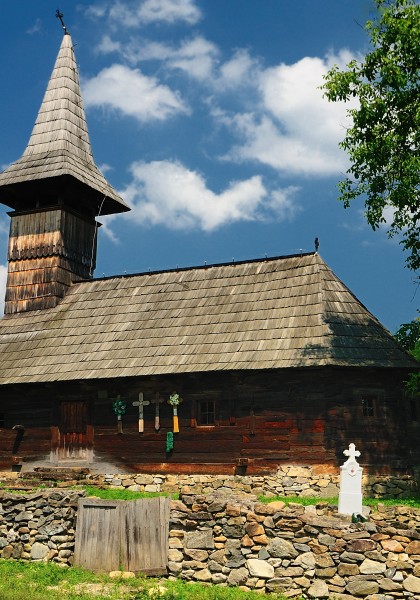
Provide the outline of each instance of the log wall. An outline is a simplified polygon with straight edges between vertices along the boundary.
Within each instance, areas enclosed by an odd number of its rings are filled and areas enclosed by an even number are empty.
[[[15,456],[23,457],[24,462],[43,458],[48,461],[50,450],[59,448],[60,402],[83,401],[87,403],[95,466],[105,462],[114,464],[116,471],[170,472],[263,473],[275,471],[280,464],[341,464],[343,451],[351,441],[362,450],[364,466],[386,470],[405,470],[420,463],[420,455],[417,442],[420,431],[420,423],[411,419],[408,400],[404,399],[400,378],[388,371],[315,369],[280,372],[208,374],[204,375],[118,380],[50,386],[14,386],[5,390],[0,401],[0,468],[9,469]],[[155,406],[151,404],[144,406],[144,434],[138,431],[138,407],[131,404],[137,401],[140,391],[148,402],[158,394],[166,401],[160,404],[160,430],[155,431]],[[166,453],[166,435],[173,430],[173,412],[166,400],[175,389],[185,399],[178,408],[180,433],[174,434],[174,449]],[[197,409],[201,401],[215,403],[214,425],[200,426]],[[126,403],[126,412],[122,418],[122,435],[117,432],[117,418],[111,406],[119,395]],[[16,424],[25,427],[24,434],[16,447],[18,431],[12,429]],[[372,414],[362,405],[362,398],[367,396],[373,404]]]

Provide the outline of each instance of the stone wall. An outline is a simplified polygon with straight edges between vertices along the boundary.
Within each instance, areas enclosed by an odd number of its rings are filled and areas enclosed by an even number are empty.
[[[299,466],[284,465],[280,467],[276,474],[260,476],[254,475],[247,476],[233,475],[171,475],[133,474],[107,475],[90,475],[89,479],[95,483],[127,488],[136,491],[207,494],[219,489],[240,491],[268,497],[281,496],[308,496],[324,498],[338,497],[339,473],[337,468],[328,469],[325,465]],[[381,498],[402,498],[411,497],[419,491],[418,477],[409,475],[381,475],[363,474],[363,492],[366,497]]]
[[[281,592],[290,597],[301,595],[306,598],[368,598],[372,600],[390,600],[403,597],[420,598],[420,510],[402,506],[390,508],[379,506],[366,523],[351,523],[349,519],[338,517],[337,509],[325,503],[316,506],[286,505],[282,502],[263,504],[249,497],[232,500],[216,493],[209,496],[196,496],[184,495],[181,500],[172,502],[169,547],[169,568],[171,575],[189,580],[239,586],[245,589]]]
[[[0,558],[40,561],[53,561],[67,565],[71,564],[74,551],[75,531],[78,498],[85,495],[85,491],[61,491],[56,490],[37,492],[25,495],[16,495],[0,491]]]
[[[290,597],[301,595],[306,598],[324,598],[331,597],[346,599],[393,600],[397,598],[420,598],[420,510],[404,506],[388,507],[381,505],[362,523],[352,523],[348,517],[337,516],[337,508],[322,501],[315,506],[286,505],[282,502],[262,503],[253,495],[220,487],[207,494],[185,493],[171,504],[168,565],[169,576],[221,585],[237,585],[259,591],[279,591]],[[84,496],[84,491],[57,489],[21,495],[0,492],[0,554],[2,558],[38,561],[52,561],[67,565],[72,565],[78,498]]]
[[[206,494],[218,489],[239,491],[268,497],[281,496],[309,496],[321,498],[337,497],[339,492],[339,468],[320,465],[299,466],[282,465],[274,475],[262,475],[166,474],[127,473],[115,474],[90,473],[88,468],[58,469],[44,467],[35,469],[35,471],[9,472],[0,472],[0,481],[7,485],[21,482],[23,488],[25,481],[47,483],[52,486],[55,479],[59,485],[64,485],[66,480],[70,485],[81,482],[130,489],[135,491]],[[420,492],[420,472],[413,475],[377,475],[370,473],[365,468],[362,481],[364,497],[377,498],[403,498],[412,497]],[[70,479],[72,470],[74,474],[74,480]]]

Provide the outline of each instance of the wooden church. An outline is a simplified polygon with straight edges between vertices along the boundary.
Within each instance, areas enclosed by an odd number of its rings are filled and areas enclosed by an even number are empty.
[[[71,37],[66,31],[30,140],[22,157],[0,174],[0,202],[11,208],[5,316],[0,320],[0,469],[11,469],[13,464],[28,468],[33,464],[110,466],[116,471],[223,473],[265,473],[285,463],[335,465],[342,462],[342,450],[352,441],[362,450],[365,468],[406,470],[419,463],[418,437],[420,416],[411,400],[405,397],[403,382],[416,364],[399,348],[393,338],[328,267],[317,252],[241,262],[94,279],[98,216],[130,210],[96,167],[91,150]]]

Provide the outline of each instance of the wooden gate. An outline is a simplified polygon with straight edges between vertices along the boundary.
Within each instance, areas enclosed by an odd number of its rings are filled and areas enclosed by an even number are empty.
[[[149,575],[161,575],[167,572],[169,518],[170,499],[162,497],[130,501],[115,501],[95,499],[79,499],[76,534],[74,564],[95,571],[114,571],[122,569],[128,571],[145,573]]]

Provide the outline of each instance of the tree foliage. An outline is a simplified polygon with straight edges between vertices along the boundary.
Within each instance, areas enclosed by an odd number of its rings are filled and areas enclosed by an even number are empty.
[[[335,65],[325,77],[323,88],[326,97],[331,101],[347,101],[353,97],[358,98],[359,106],[348,111],[353,121],[340,145],[348,153],[351,165],[344,180],[339,183],[340,197],[346,208],[355,198],[362,197],[365,201],[365,217],[374,230],[386,222],[389,237],[402,234],[401,243],[408,253],[407,262],[409,268],[415,270],[420,267],[420,217],[419,194],[420,172],[420,6],[417,0],[375,0],[377,10],[375,18],[366,23],[365,28],[370,38],[371,49],[362,61],[352,60],[343,71]]]
[[[394,337],[402,347],[414,357],[418,361],[420,361],[420,319],[418,318],[410,322],[402,325],[401,325]],[[420,373],[416,372],[410,374],[408,379],[406,382],[406,387],[409,392],[416,395],[420,395]]]

